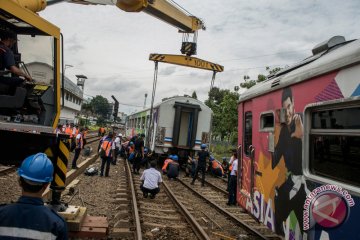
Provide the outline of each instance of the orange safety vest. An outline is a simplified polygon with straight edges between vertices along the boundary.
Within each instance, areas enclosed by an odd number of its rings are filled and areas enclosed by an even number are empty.
[[[71,139],[72,137],[72,132],[71,127],[66,127],[65,132],[66,134],[70,136]]]
[[[164,162],[164,164],[162,168],[162,171],[166,171],[168,164],[174,160],[171,159],[166,159]]]
[[[111,155],[111,151],[112,141],[110,141],[104,140],[102,144],[101,148],[104,149],[106,156],[106,157],[110,157]]]
[[[76,129],[76,135],[80,134],[79,133],[79,129]]]
[[[133,146],[130,146],[129,149],[129,153],[133,153],[135,149],[135,148],[134,144]]]
[[[217,168],[221,169],[222,175],[224,173],[223,169],[221,165],[218,161],[214,160],[212,162],[212,169],[219,169]]]

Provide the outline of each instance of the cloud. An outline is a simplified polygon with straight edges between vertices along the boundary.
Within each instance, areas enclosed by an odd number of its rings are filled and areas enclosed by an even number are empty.
[[[335,35],[343,35],[348,39],[358,38],[360,34],[358,23],[360,19],[360,0],[339,1],[335,0],[321,1],[295,1],[285,0],[263,1],[229,0],[225,1],[205,0],[182,0],[178,3],[192,14],[204,20],[207,30],[199,31],[197,45],[198,58],[224,65],[224,72],[217,73],[214,86],[231,89],[242,81],[244,75],[250,75],[253,79],[259,74],[266,74],[265,66],[273,67],[291,65],[311,55],[311,49],[317,44]],[[85,87],[85,93],[90,95],[101,94],[109,98],[113,95],[129,103],[142,106],[144,102],[144,94],[148,93],[147,103],[149,104],[152,90],[154,63],[148,60],[150,53],[180,54],[181,36],[175,28],[144,13],[127,13],[114,6],[88,6],[64,3],[49,7],[40,14],[49,21],[60,27],[65,39],[65,63],[75,66],[66,70],[69,77],[75,81],[75,74],[83,74],[89,77]],[[159,63],[159,74],[155,102],[161,101],[162,98],[177,95],[191,94],[195,90],[199,99],[203,101],[207,99],[212,76],[212,71],[201,70]],[[126,107],[128,112],[137,108]]]
[[[175,74],[176,68],[175,66],[170,66],[172,67],[167,67],[163,69],[160,70],[159,75],[172,75],[174,72]]]

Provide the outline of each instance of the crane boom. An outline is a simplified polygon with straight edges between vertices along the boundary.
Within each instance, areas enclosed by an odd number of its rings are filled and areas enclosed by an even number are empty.
[[[115,5],[119,8],[127,12],[138,12],[142,11],[159,19],[177,28],[182,32],[187,33],[193,33],[200,29],[205,30],[205,26],[203,22],[198,17],[192,16],[188,14],[177,6],[173,4],[166,0],[66,0],[67,2],[80,4],[93,5],[101,4],[102,5]],[[49,3],[52,2],[48,0]]]

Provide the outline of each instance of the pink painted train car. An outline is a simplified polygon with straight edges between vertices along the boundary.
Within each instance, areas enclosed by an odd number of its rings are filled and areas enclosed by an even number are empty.
[[[237,191],[237,203],[269,228],[288,239],[360,239],[360,232],[357,221],[360,216],[360,59],[360,40],[345,41],[345,37],[337,36],[318,45],[312,50],[313,55],[299,63],[268,77],[266,81],[254,86],[241,95],[238,107],[238,118],[239,140],[238,155],[239,161]]]

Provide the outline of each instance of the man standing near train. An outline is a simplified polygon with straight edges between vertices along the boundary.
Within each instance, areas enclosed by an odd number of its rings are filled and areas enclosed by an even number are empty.
[[[201,144],[201,151],[199,151],[197,156],[198,162],[193,179],[191,183],[191,185],[194,185],[194,183],[198,176],[199,171],[203,172],[202,173],[202,186],[206,185],[205,184],[205,175],[207,162],[209,161],[210,155],[208,151],[206,149],[207,145],[205,144]]]
[[[283,157],[287,171],[287,178],[284,183],[275,189],[275,229],[278,234],[284,234],[283,224],[291,212],[294,210],[301,232],[303,228],[303,208],[304,202],[309,191],[307,188],[302,171],[302,148],[303,126],[301,114],[295,113],[294,100],[291,89],[288,87],[283,90],[281,99],[282,107],[285,111],[285,123],[281,127],[279,138],[273,154],[272,155],[272,169],[275,168]]]

